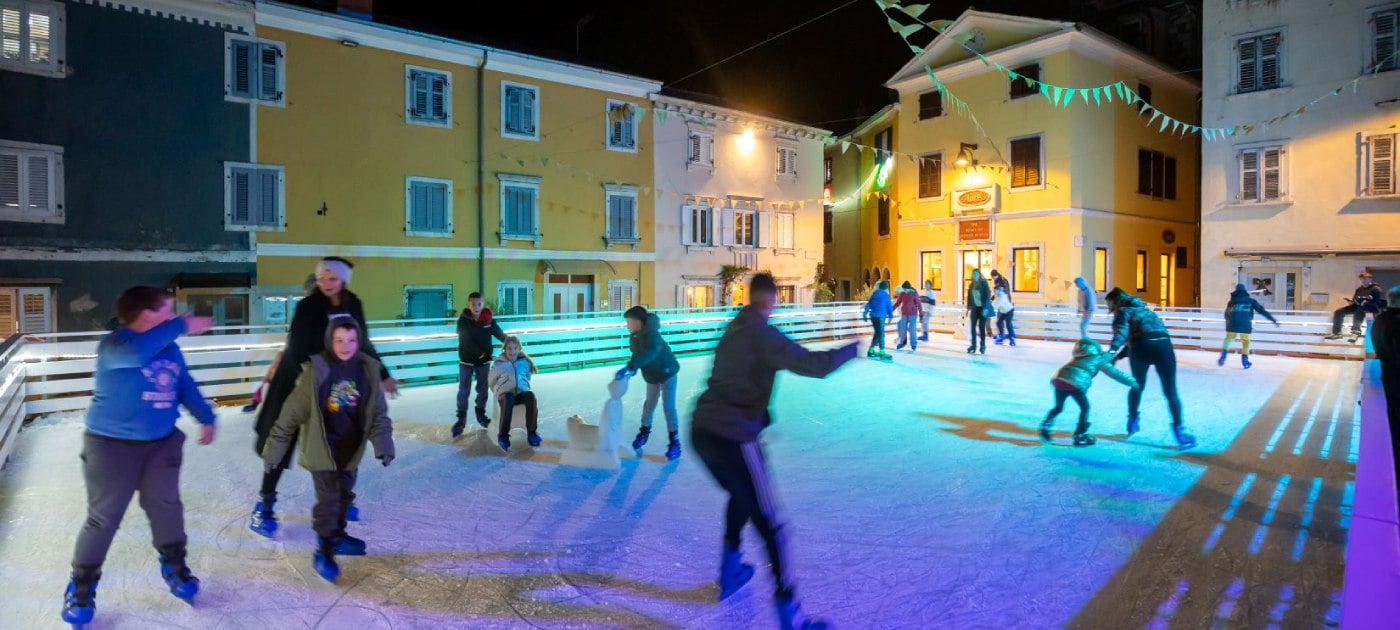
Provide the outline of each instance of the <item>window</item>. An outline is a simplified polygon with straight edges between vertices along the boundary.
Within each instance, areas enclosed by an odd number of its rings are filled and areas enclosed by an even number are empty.
[[[1384,71],[1393,70],[1400,66],[1397,62],[1396,53],[1397,23],[1400,19],[1400,8],[1391,8],[1372,13],[1370,20],[1371,28],[1371,42],[1372,58],[1368,71]]]
[[[1242,93],[1273,89],[1279,87],[1280,79],[1280,53],[1281,33],[1275,32],[1262,35],[1249,37],[1238,40],[1237,44],[1238,56],[1238,75],[1237,92]]]
[[[1012,273],[1012,291],[1022,293],[1036,293],[1040,291],[1041,251],[1037,246],[1029,248],[1012,248],[1012,255],[1013,268]]]
[[[1139,82],[1137,86],[1137,95],[1146,105],[1152,105],[1152,89],[1150,85],[1145,83]]]
[[[4,141],[0,141],[0,221],[16,221],[54,223],[62,223],[64,219],[63,191],[63,148],[56,146]]]
[[[830,185],[833,180],[833,159],[827,156],[824,160],[824,185]]]
[[[877,228],[879,236],[889,236],[891,227],[890,224],[890,201],[888,197],[882,195],[877,198]]]
[[[779,304],[793,304],[796,300],[796,289],[794,285],[777,285],[778,293],[777,295]]]
[[[831,206],[825,206],[823,212],[823,235],[825,244],[833,243],[834,216],[833,210]]]
[[[225,95],[227,100],[239,102],[261,103],[282,106],[284,102],[284,84],[285,64],[283,43],[230,34],[226,34]]]
[[[1188,268],[1188,248],[1185,246],[1177,246],[1175,256],[1175,268]]]
[[[426,236],[447,237],[453,234],[452,207],[452,184],[451,180],[416,177],[407,177],[405,190],[406,219],[406,233],[410,236]]]
[[[943,195],[942,189],[943,169],[942,152],[921,156],[919,160],[919,184],[918,197],[924,199],[937,198]]]
[[[607,145],[609,149],[633,152],[637,151],[637,143],[638,121],[635,106],[629,102],[607,100]]]
[[[637,304],[638,284],[636,280],[610,280],[608,284],[609,301],[605,310],[624,311]]]
[[[738,246],[756,247],[758,242],[757,237],[757,212],[750,210],[738,210],[734,213],[734,244]]]
[[[1102,293],[1108,290],[1109,279],[1110,275],[1109,264],[1109,250],[1105,247],[1096,247],[1094,251],[1094,264],[1093,287],[1095,291]]]
[[[1173,302],[1172,297],[1172,255],[1168,253],[1163,253],[1159,255],[1159,303],[1163,306],[1171,306]]]
[[[1147,290],[1148,278],[1148,252],[1139,249],[1136,253],[1135,284],[1135,290],[1139,292],[1144,292]]]
[[[1039,83],[1041,69],[1039,64],[1030,64],[1011,69],[1016,75],[1020,75],[1019,79],[1011,79],[1009,91],[1009,97],[1013,99],[1040,94],[1037,88],[1033,83]]]
[[[891,157],[892,143],[892,128],[886,128],[875,134],[874,139],[875,148],[876,166],[881,164]]]
[[[943,270],[944,266],[942,252],[922,252],[920,255],[920,269],[921,276],[919,289],[922,290],[925,282],[931,282],[933,291],[942,291]]]
[[[1138,156],[1138,193],[1158,199],[1165,199],[1172,200],[1176,199],[1176,160],[1159,152],[1146,149],[1139,149]]]
[[[1397,133],[1367,135],[1365,138],[1364,169],[1366,176],[1366,185],[1362,192],[1364,196],[1396,195],[1396,166],[1394,156]],[[0,179],[3,179],[3,165],[0,165]]]
[[[64,32],[65,10],[62,4],[45,0],[0,0],[0,69],[60,77],[64,76]]]
[[[689,285],[684,288],[683,305],[687,308],[704,308],[714,306],[715,286],[707,284],[701,284],[699,285]]]
[[[792,213],[782,212],[774,214],[776,242],[775,247],[778,249],[795,249],[795,221],[796,215]]]
[[[990,281],[989,271],[990,272],[993,259],[993,252],[989,249],[976,249],[961,251],[963,293],[964,297],[971,285],[972,279],[972,271],[979,270],[983,279]]]
[[[639,239],[637,231],[637,215],[638,189],[632,186],[606,185],[605,190],[605,196],[607,219],[605,236],[608,242],[625,242],[636,243]]]
[[[535,177],[499,174],[501,186],[501,240],[539,240],[538,212],[538,199],[540,179]]]
[[[452,287],[448,285],[420,286],[407,285],[403,288],[404,296],[404,318],[412,320],[427,319],[435,319],[449,317],[452,306]]]
[[[53,307],[52,290],[48,287],[0,287],[0,339],[15,333],[32,334],[53,332]]]
[[[688,146],[687,167],[713,168],[713,136],[707,133],[691,130],[688,135]]]
[[[534,140],[538,140],[538,130],[539,116],[538,97],[539,91],[538,87],[502,81],[502,135],[506,137]]]
[[[709,246],[714,245],[712,232],[713,220],[713,210],[710,206],[702,205],[689,205],[681,207],[682,239],[684,245]]]
[[[1035,136],[1024,138],[1011,140],[1010,144],[1011,162],[1011,188],[1032,187],[1043,185],[1042,171],[1041,136]]]
[[[498,291],[496,309],[492,312],[496,315],[525,315],[531,313],[533,301],[533,283],[526,281],[503,281],[498,283]]]
[[[285,225],[284,202],[284,167],[245,163],[225,163],[225,229],[237,231],[282,230]]]
[[[248,301],[248,295],[242,294],[215,293],[209,294],[196,293],[187,295],[186,300],[188,309],[198,316],[209,317],[213,318],[216,326],[245,326],[249,324]]]
[[[1283,149],[1279,146],[1269,146],[1243,149],[1236,155],[1239,166],[1239,187],[1238,200],[1244,203],[1254,203],[1281,200],[1285,197],[1283,182],[1284,167],[1283,160]]]
[[[777,173],[779,177],[796,178],[798,175],[798,153],[795,147],[784,145],[778,145],[776,149],[777,157]]]
[[[451,87],[451,73],[412,66],[405,66],[405,121],[411,124],[445,127],[452,127]]]
[[[930,91],[918,95],[918,120],[924,120],[939,117],[943,115],[942,93],[938,90]]]

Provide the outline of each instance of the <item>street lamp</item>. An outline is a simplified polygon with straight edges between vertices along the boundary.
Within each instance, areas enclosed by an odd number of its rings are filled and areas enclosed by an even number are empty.
[[[975,166],[977,162],[973,153],[978,147],[978,144],[960,143],[960,148],[958,153],[954,162],[955,166],[966,168],[970,166]]]

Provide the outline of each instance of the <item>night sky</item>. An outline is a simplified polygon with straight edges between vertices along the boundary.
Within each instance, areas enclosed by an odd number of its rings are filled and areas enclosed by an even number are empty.
[[[661,81],[669,93],[688,97],[687,91],[710,95],[733,107],[843,132],[893,99],[881,84],[910,59],[911,52],[891,29],[873,0],[578,0],[571,2],[489,2],[481,0],[376,0],[374,9],[376,21],[522,52],[598,66]],[[981,0],[974,5],[982,10],[1067,20],[1093,18],[1080,0]],[[833,9],[831,14],[702,73],[684,78],[708,65]],[[935,2],[923,19],[954,19],[972,3],[956,0]],[[580,54],[575,54],[575,25],[586,16],[592,16],[582,30]],[[300,0],[296,3],[329,10],[334,0]]]

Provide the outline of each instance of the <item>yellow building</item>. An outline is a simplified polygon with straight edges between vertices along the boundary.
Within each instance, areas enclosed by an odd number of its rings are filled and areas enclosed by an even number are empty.
[[[258,2],[254,37],[230,39],[229,53],[236,81],[264,86],[254,92],[254,161],[227,168],[232,204],[268,219],[253,235],[258,251],[259,322],[285,322],[303,281],[323,255],[342,255],[356,264],[352,285],[371,319],[445,317],[465,306],[468,293],[479,290],[502,313],[588,311],[650,300],[654,247],[651,236],[649,118],[641,108],[660,84],[615,73],[501,51],[348,17],[269,2]]]
[[[842,301],[855,299],[866,286],[872,286],[879,280],[893,277],[888,264],[878,265],[874,261],[891,261],[897,258],[892,227],[886,224],[883,236],[878,221],[883,206],[887,220],[893,182],[891,166],[881,167],[889,162],[889,154],[877,151],[876,146],[885,151],[892,150],[899,110],[899,104],[889,104],[826,148],[826,235],[825,262],[827,275],[834,284],[835,299]]]
[[[998,270],[1011,280],[1014,298],[1030,302],[1065,302],[1074,299],[1073,279],[1081,275],[1100,291],[1119,286],[1154,303],[1183,306],[1197,303],[1198,140],[1162,132],[1121,101],[1094,105],[1091,98],[1057,107],[1024,80],[1014,81],[991,63],[1057,86],[1088,88],[1120,81],[1156,107],[1182,120],[1194,120],[1199,87],[1170,68],[1087,26],[968,10],[885,84],[899,92],[898,107],[866,123],[851,140],[875,149],[861,150],[861,172],[876,179],[862,184],[862,229],[874,228],[861,247],[862,277],[888,274],[891,281],[933,282],[941,301],[961,301],[972,269]],[[981,129],[934,85],[930,69],[976,120]],[[963,42],[989,58],[986,64],[964,47]]]

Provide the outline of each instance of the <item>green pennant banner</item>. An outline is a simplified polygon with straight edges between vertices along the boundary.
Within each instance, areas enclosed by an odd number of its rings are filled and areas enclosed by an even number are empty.
[[[932,28],[940,32],[944,31],[953,24],[953,20],[947,19],[941,19],[928,23]]]
[[[1096,106],[1101,106],[1102,103],[1101,96],[1102,87],[1097,87],[1093,89],[1093,93],[1094,101]]]
[[[1078,91],[1081,98],[1085,104],[1089,104],[1089,90],[1085,89],[1079,89]]]
[[[931,6],[927,4],[917,4],[915,5],[909,5],[900,7],[903,11],[905,13],[911,17],[917,19]]]
[[[1058,106],[1063,92],[1063,88],[1056,86],[1050,86],[1048,90],[1051,96],[1049,98],[1052,105]],[[1047,89],[1043,87],[1042,90]]]

